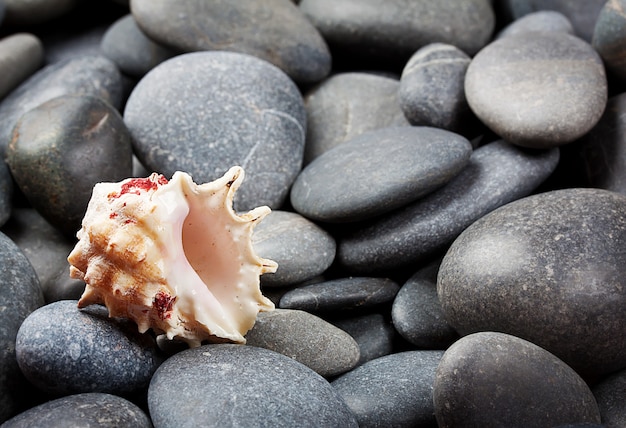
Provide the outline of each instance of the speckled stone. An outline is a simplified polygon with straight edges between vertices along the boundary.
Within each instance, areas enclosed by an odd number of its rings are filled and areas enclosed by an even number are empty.
[[[65,95],[52,99],[25,113],[16,123],[12,139],[7,149],[7,163],[16,182],[32,206],[36,209],[53,225],[70,237],[74,237],[80,226],[95,184],[99,182],[118,182],[132,175],[132,151],[130,135],[120,114],[109,104],[98,97]]]
[[[50,21],[67,13],[73,9],[79,0],[31,0],[27,1],[17,0],[4,0],[5,6],[5,24],[18,27],[23,26],[35,25]]]
[[[607,99],[607,82],[601,58],[589,44],[574,36],[560,32],[542,33],[536,32],[510,37],[504,37],[488,45],[474,57],[467,70],[465,84],[465,94],[470,107],[479,119],[501,137],[509,142],[531,148],[549,148],[569,143],[584,135],[597,123],[603,113]]]
[[[592,41],[592,45],[602,58],[607,69],[616,76],[623,80],[626,80],[626,48],[624,47],[626,43],[626,1],[622,0],[608,0],[602,8],[595,24]]]
[[[107,309],[103,306],[93,305],[79,311],[77,301],[63,300],[43,306],[28,316],[19,329],[16,341],[16,357],[20,368],[29,381],[45,392],[61,395],[88,392],[102,392],[116,394],[122,394],[140,391],[147,387],[153,373],[161,362],[161,358],[152,335],[138,333],[136,324],[120,319],[109,318]]]
[[[14,183],[7,165],[3,160],[0,163],[0,228],[4,225],[10,217],[12,208],[12,199],[14,192]]]
[[[252,242],[255,252],[261,257],[273,260],[279,264],[276,272],[272,274],[264,274],[261,278],[262,285],[267,287],[294,285],[306,281],[319,275],[326,271],[333,261],[336,253],[336,244],[334,238],[326,231],[315,223],[296,213],[286,211],[274,210],[255,227]]]
[[[169,178],[176,170],[188,171],[197,183],[209,182],[223,175],[231,166],[241,165],[246,173],[246,179],[235,195],[235,210],[244,211],[264,204],[277,209],[286,198],[290,187],[301,167],[306,129],[306,117],[301,95],[294,83],[279,69],[267,62],[251,56],[238,53],[213,51],[182,54],[162,63],[150,71],[135,87],[126,104],[124,119],[132,135],[135,153],[141,162],[149,169],[160,172]]]
[[[274,351],[289,357],[303,364],[324,377],[334,376],[348,371],[356,366],[359,360],[359,347],[355,340],[347,333],[322,319],[305,311],[284,309],[277,309],[273,311],[260,313],[254,326],[246,335],[247,345],[260,347]]]
[[[178,353],[163,363],[152,379],[148,395],[150,413],[155,427],[201,426],[206,427],[247,426],[288,427],[358,427],[353,414],[326,380],[312,370],[284,355],[258,347],[229,344],[203,346]]]
[[[313,220],[325,222],[345,222],[365,220],[388,212],[414,201],[442,186],[458,174],[468,163],[472,150],[471,144],[463,136],[444,130],[430,127],[407,126],[384,128],[364,133],[325,152],[302,170],[291,187],[290,200],[294,209],[304,216]]]
[[[508,25],[500,31],[496,38],[498,38],[521,35],[531,32],[559,32],[574,35],[574,29],[568,18],[560,12],[547,10],[540,10],[542,11],[533,12],[519,18]]]
[[[136,428],[152,428],[152,423],[144,411],[131,402],[118,396],[102,393],[84,393],[64,397],[49,401],[32,408],[14,417],[3,424],[3,428],[28,428],[37,427],[58,428],[76,427],[103,428],[131,427]]]
[[[624,398],[626,395],[626,370],[622,370],[608,376],[593,386],[592,391],[597,402],[602,421],[607,428],[618,428],[626,426],[626,404]]]
[[[570,367],[553,355],[535,344],[511,335],[492,332],[483,332],[464,337],[447,349],[437,368],[433,389],[434,408],[439,427],[467,426],[525,428],[532,426],[556,427],[563,424],[584,422],[600,423],[600,416],[596,402],[586,383]]]
[[[435,372],[443,353],[442,351],[409,351],[392,354],[370,361],[333,381],[331,384],[354,413],[361,428],[374,427],[437,427],[434,415],[432,386],[435,376]]]
[[[462,335],[479,331],[502,331],[528,340],[551,352],[585,376],[609,373],[626,367],[626,337],[622,334],[626,326],[626,253],[622,250],[626,244],[626,196],[599,189],[562,189],[531,196],[509,204],[485,216],[466,229],[451,245],[441,264],[438,277],[438,294],[448,321]]]
[[[166,0],[132,0],[131,11],[141,29],[151,38],[161,43],[187,52],[205,50],[225,50],[253,55],[269,62],[280,68],[295,81],[303,83],[316,82],[323,78],[331,71],[331,56],[325,41],[314,26],[304,16],[298,7],[288,0],[257,0],[253,2],[226,2],[222,1],[190,0],[183,2],[173,2]]]
[[[553,172],[559,158],[559,152],[557,148],[546,151],[528,151],[506,143],[500,140],[483,146],[474,151],[467,166],[446,186],[419,200],[382,218],[364,225],[339,237],[337,258],[341,265],[354,272],[363,273],[387,270],[410,265],[434,256],[438,252],[443,250],[467,227],[485,214],[502,205],[528,195]]]
[[[393,327],[383,314],[375,313],[346,318],[336,319],[329,320],[332,324],[348,333],[358,343],[360,357],[358,363],[360,365],[368,361],[390,354],[394,351],[394,341],[396,334]]]
[[[0,40],[0,75],[4,76],[0,83],[0,100],[4,97],[12,90],[29,77],[43,65],[44,53],[42,44],[38,37],[29,33],[18,33],[6,37]]]

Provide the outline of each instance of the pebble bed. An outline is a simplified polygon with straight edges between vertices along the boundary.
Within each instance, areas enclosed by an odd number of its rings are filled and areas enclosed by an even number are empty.
[[[533,1],[527,0],[258,0],[252,1],[172,0],[0,0],[0,421],[0,427],[494,427],[626,427],[626,0]],[[220,343],[191,348],[148,332],[140,334],[130,320],[109,318],[104,306],[76,307],[85,283],[70,278],[67,259],[95,183],[184,170],[200,183],[217,179],[235,164],[243,167],[247,177],[233,201],[238,212],[267,204],[273,211],[256,228],[252,242],[259,256],[278,261],[278,272],[260,277],[263,292],[277,308],[260,314],[244,345]]]

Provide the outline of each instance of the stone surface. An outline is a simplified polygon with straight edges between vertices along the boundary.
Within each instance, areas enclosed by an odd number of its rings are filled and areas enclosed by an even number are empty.
[[[603,424],[607,428],[618,428],[626,426],[626,404],[624,398],[626,395],[626,370],[622,370],[608,376],[592,387],[592,391],[597,402]]]
[[[22,82],[29,77],[42,66],[44,57],[43,46],[38,37],[29,33],[18,33],[6,37],[0,40],[0,75],[4,76],[0,83],[0,100],[4,97]]]
[[[321,227],[297,213],[274,210],[255,227],[252,242],[254,249],[259,256],[273,260],[279,264],[276,273],[261,275],[261,285],[268,287],[294,285],[313,278],[323,273],[333,262],[336,251],[336,244],[334,238]]]
[[[607,99],[607,82],[602,60],[589,44],[574,36],[562,32],[540,33],[536,32],[512,37],[504,37],[488,45],[474,57],[467,70],[465,84],[465,92],[469,105],[478,118],[501,137],[509,142],[532,148],[549,148],[569,143],[584,135],[597,123],[603,113]]]
[[[378,220],[373,221],[343,234],[339,238],[337,256],[339,263],[351,271],[361,273],[387,270],[410,265],[434,256],[445,248],[468,226],[487,213],[500,206],[529,194],[550,175],[556,166],[559,156],[558,148],[545,151],[528,151],[508,144],[500,140],[483,146],[475,150],[468,165],[446,186],[421,199]]]
[[[393,353],[394,349],[393,345],[396,335],[393,327],[383,314],[375,313],[346,318],[336,319],[329,320],[332,324],[347,332],[358,343],[360,354],[358,366],[368,361]]]
[[[370,361],[333,381],[331,384],[354,413],[361,428],[372,427],[436,427],[433,404],[433,383],[437,366],[443,354],[443,351],[407,351],[386,356]]]
[[[438,294],[448,322],[463,335],[479,331],[502,331],[528,340],[551,352],[585,376],[604,374],[626,367],[626,338],[622,333],[626,327],[626,313],[623,309],[626,302],[626,254],[623,250],[626,240],[626,196],[599,189],[562,189],[531,196],[509,204],[485,216],[470,226],[454,241],[441,263],[438,279]]]
[[[349,334],[316,316],[300,310],[278,309],[273,311],[260,313],[254,326],[246,335],[247,345],[260,347],[274,351],[289,357],[303,364],[324,377],[334,376],[348,371],[357,365],[359,358],[359,346]]]
[[[303,83],[316,82],[323,78],[330,72],[331,58],[325,42],[315,27],[306,19],[297,6],[288,0],[259,0],[252,2],[234,2],[195,0],[180,2],[173,2],[166,0],[131,0],[131,11],[141,29],[151,38],[161,43],[186,52],[205,50],[224,50],[252,55],[267,61],[280,68],[295,81]]]
[[[497,39],[511,36],[522,35],[531,32],[559,32],[574,35],[574,29],[568,18],[560,12],[547,10],[540,10],[542,11],[533,12],[519,18],[508,25],[497,34]]]
[[[616,76],[623,80],[626,80],[626,48],[624,47],[626,42],[626,1],[622,0],[608,0],[600,11],[598,18],[595,24],[592,40],[592,45],[602,58],[607,69]]]
[[[35,25],[50,21],[67,13],[73,9],[79,0],[31,0],[27,1],[17,0],[4,0],[5,8],[5,24],[18,27],[21,26]]]
[[[45,392],[56,395],[65,395],[87,392],[100,392],[116,394],[122,394],[140,391],[147,387],[152,375],[162,360],[153,338],[148,334],[139,334],[135,324],[125,320],[109,318],[107,309],[103,306],[93,305],[79,311],[76,301],[64,300],[48,304],[38,309],[28,316],[21,325],[16,338],[16,356],[20,369],[29,381]]]
[[[3,428],[28,428],[35,427],[62,428],[72,427],[107,428],[123,427],[152,428],[152,423],[144,411],[131,402],[118,396],[102,393],[83,393],[60,398],[46,402],[21,413],[3,424]]]
[[[511,335],[492,332],[483,332],[464,337],[447,349],[437,368],[433,393],[435,413],[439,427],[467,426],[525,428],[531,426],[555,427],[569,423],[600,423],[600,416],[596,402],[586,383],[568,366],[552,354],[532,343]]]
[[[301,167],[306,129],[306,118],[302,98],[298,89],[284,73],[269,63],[251,56],[232,52],[197,52],[177,56],[158,65],[139,82],[130,95],[124,111],[124,119],[132,135],[135,153],[139,159],[147,168],[169,177],[177,170],[189,172],[197,183],[209,182],[223,175],[231,166],[238,165],[244,168],[247,177],[235,196],[235,209],[242,212],[264,204],[277,209],[286,198],[290,187]]]
[[[12,208],[12,200],[14,192],[14,183],[9,169],[6,162],[2,161],[0,164],[0,228],[4,225],[10,217]]]
[[[460,135],[437,128],[404,126],[378,129],[364,133],[325,152],[302,170],[291,187],[290,200],[294,209],[304,216],[313,220],[327,222],[346,222],[363,220],[386,213],[416,200],[442,186],[458,174],[468,163],[472,150],[470,142]]]
[[[203,426],[208,427],[240,426],[303,427],[335,426],[340,427],[358,427],[353,414],[326,380],[305,366],[281,354],[258,347],[227,344],[203,346],[178,353],[163,363],[152,379],[148,395],[150,413],[155,427]]]

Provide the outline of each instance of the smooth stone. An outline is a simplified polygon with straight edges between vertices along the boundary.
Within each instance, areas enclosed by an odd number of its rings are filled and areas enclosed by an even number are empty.
[[[34,73],[43,65],[44,56],[44,52],[42,43],[37,36],[29,33],[17,33],[0,39],[0,74],[3,78],[0,82],[0,99],[4,98],[6,95]]]
[[[465,84],[465,92],[469,105],[478,118],[494,132],[509,142],[527,147],[538,148],[549,148],[569,143],[584,135],[597,123],[603,113],[607,99],[607,82],[602,60],[590,45],[577,37],[565,33],[553,32],[549,33],[529,33],[512,37],[505,37],[493,42],[483,49],[474,57],[467,70]]]
[[[0,297],[0,423],[8,419],[22,407],[28,393],[28,383],[22,374],[16,361],[15,350],[16,335],[20,326],[25,318],[32,312],[44,304],[43,296],[36,273],[26,257],[15,243],[3,233],[0,233]]]
[[[626,367],[626,337],[622,334],[626,327],[626,254],[623,250],[626,239],[626,196],[600,189],[579,188],[550,191],[524,198],[501,207],[472,224],[451,245],[441,264],[438,276],[438,295],[448,322],[462,335],[480,331],[498,331],[524,338],[551,352],[585,376],[601,375]]]
[[[30,382],[43,391],[56,395],[65,395],[87,392],[101,392],[121,395],[144,390],[148,385],[153,374],[162,361],[154,339],[148,334],[140,334],[135,323],[118,318],[109,318],[107,309],[103,306],[93,305],[79,311],[76,300],[64,300],[51,303],[36,310],[25,319],[18,332],[16,342],[16,358],[22,372]]]
[[[536,427],[555,427],[562,424],[583,422],[600,423],[600,416],[596,402],[588,386],[580,376],[562,361],[544,349],[530,342],[504,333],[482,332],[463,337],[447,349],[437,368],[433,389],[433,397],[436,419],[440,427],[474,426],[519,428]]]
[[[338,313],[351,310],[372,308],[382,304],[392,302],[400,288],[398,284],[391,279],[374,277],[349,277],[325,281],[320,283],[298,287],[285,293],[280,300],[279,307],[287,309],[297,309],[312,312]]]
[[[297,177],[291,189],[290,200],[294,209],[306,217],[316,221],[329,222],[347,222],[364,220],[386,213],[415,201],[450,181],[467,165],[473,148],[468,140],[457,134],[438,128],[405,126],[380,129],[364,133],[327,151],[305,167]]]
[[[78,0],[4,0],[5,8],[5,13],[4,24],[15,27],[31,26],[51,21],[68,13],[78,4]]]
[[[5,161],[0,161],[0,227],[2,227],[8,220],[11,214],[12,206],[12,200],[14,192],[14,183],[8,166]]]
[[[303,364],[320,375],[326,377],[334,376],[349,371],[359,363],[359,347],[355,340],[346,332],[316,316],[304,311],[284,309],[276,309],[272,311],[259,313],[255,325],[246,335],[246,344],[271,350],[277,352]]]
[[[597,402],[601,417],[602,422],[609,428],[617,428],[626,426],[626,402],[623,397],[626,397],[626,370],[621,370],[610,375],[599,382],[592,387],[592,391]]]
[[[273,64],[282,70],[295,81],[301,83],[310,83],[319,81],[329,73],[331,68],[331,57],[326,43],[316,28],[305,17],[297,6],[288,0],[257,0],[253,2],[233,2],[198,0],[190,0],[183,2],[173,2],[166,0],[131,0],[131,11],[141,29],[151,38],[160,43],[187,52],[209,50],[220,50],[237,52],[255,56]]]
[[[325,272],[333,262],[336,251],[336,244],[334,239],[329,233],[319,226],[306,218],[296,213],[286,211],[274,210],[255,227],[252,239],[253,248],[259,256],[273,260],[278,263],[278,270],[274,273],[264,274],[261,278],[261,285],[268,287],[294,285],[311,279]]]
[[[592,45],[602,58],[606,67],[609,72],[623,80],[626,80],[626,48],[624,47],[626,43],[626,1],[622,0],[608,0],[600,11],[598,18],[595,24],[592,40]]]
[[[114,63],[101,56],[86,56],[72,59],[48,65],[34,74],[20,85],[0,102],[0,153],[3,157],[7,146],[11,140],[13,129],[18,120],[23,114],[45,102],[62,95],[70,95],[97,96],[105,100],[115,108],[119,108],[122,98],[120,73]]]
[[[349,318],[335,319],[329,320],[332,324],[348,333],[358,343],[360,357],[358,363],[360,365],[368,361],[393,353],[394,349],[395,331],[391,323],[386,320],[384,314],[374,313]]]
[[[455,46],[441,43],[433,43],[423,47],[413,54],[402,71],[399,91],[400,105],[406,117],[412,125],[432,126],[453,131],[460,131],[466,122],[473,119],[473,115],[466,100],[464,90],[465,74],[471,60],[467,54]]]
[[[432,257],[444,249],[467,227],[482,216],[500,206],[528,195],[552,173],[558,163],[559,155],[558,148],[545,151],[527,151],[500,140],[483,146],[474,151],[467,166],[444,187],[421,199],[378,220],[373,221],[339,237],[337,259],[339,263],[353,272],[364,273],[386,270],[409,266]]]
[[[389,77],[361,72],[351,72],[334,74],[306,93],[304,100],[307,117],[307,129],[304,161],[305,165],[326,151],[367,131],[388,127],[410,125],[400,107],[398,95],[399,81]]]
[[[458,339],[458,334],[447,322],[437,294],[437,276],[440,263],[437,261],[424,268],[419,270],[402,285],[393,302],[391,313],[393,325],[399,334],[410,343],[422,349],[445,349]]]
[[[407,351],[393,354],[372,360],[332,381],[332,385],[356,416],[360,428],[373,427],[437,427],[434,415],[432,384],[435,378],[435,373],[443,353],[442,351]]]
[[[49,401],[32,408],[3,423],[2,428],[28,428],[37,427],[58,428],[77,427],[102,428],[130,427],[137,428],[152,428],[152,424],[146,413],[133,403],[118,396],[102,393],[84,393],[64,397]]]
[[[132,135],[135,154],[143,165],[168,177],[178,170],[187,171],[198,184],[212,181],[221,176],[232,166],[239,165],[246,171],[246,179],[235,195],[235,210],[244,211],[264,204],[277,209],[288,196],[289,189],[301,168],[306,128],[306,116],[301,95],[294,83],[279,69],[267,62],[251,56],[238,53],[213,51],[183,54],[161,63],[140,80],[128,99],[124,113],[124,120]]]
[[[547,10],[542,10],[525,15],[519,18],[508,25],[499,32],[496,39],[506,37],[526,34],[530,32],[559,32],[574,35],[574,29],[568,18],[560,12]]]
[[[50,64],[66,61],[84,56],[101,56],[105,57],[100,47],[102,38],[111,24],[109,21],[105,23],[86,23],[80,26],[69,25],[63,26],[62,24],[51,26],[52,30],[41,34],[41,38],[44,45],[45,57],[45,63]],[[89,5],[93,7],[97,10],[97,5],[93,4]]]
[[[186,350],[171,357],[162,364],[153,377],[148,393],[149,410],[155,428],[190,426],[217,427],[233,426],[310,427],[358,427],[354,416],[336,392],[325,379],[304,365],[286,356],[263,348],[230,344],[215,344]]]
[[[50,100],[25,113],[16,123],[12,139],[6,153],[8,165],[17,184],[33,207],[39,211],[43,217],[67,236],[74,237],[81,226],[81,222],[91,197],[94,184],[101,182],[118,182],[132,175],[132,149],[130,135],[121,116],[115,108],[99,97],[65,95]]]

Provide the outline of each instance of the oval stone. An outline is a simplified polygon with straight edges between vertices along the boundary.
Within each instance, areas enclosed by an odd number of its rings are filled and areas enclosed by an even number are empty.
[[[42,66],[44,58],[44,52],[42,43],[37,36],[29,33],[18,33],[6,37],[0,40],[0,75],[4,76],[0,83],[0,100],[4,97],[12,90],[29,77]]]
[[[244,168],[247,177],[235,196],[235,208],[239,211],[249,210],[263,204],[277,209],[287,197],[290,186],[301,168],[306,128],[306,118],[302,98],[298,89],[288,76],[270,63],[248,55],[230,52],[197,52],[177,56],[160,64],[149,72],[132,91],[125,108],[124,119],[132,135],[135,153],[143,165],[168,177],[178,170],[186,171],[199,183],[209,182],[223,175],[231,166],[238,165]]]
[[[500,31],[496,38],[499,38],[525,34],[531,32],[560,32],[574,35],[574,30],[572,25],[568,18],[561,13],[556,11],[543,10],[534,12],[519,18],[508,25]]]
[[[474,57],[467,70],[465,84],[465,92],[469,105],[480,120],[506,141],[526,147],[539,148],[549,148],[569,143],[587,133],[599,120],[604,110],[607,99],[607,82],[602,60],[589,44],[574,36],[559,32],[543,33],[536,32],[510,37],[504,37],[488,45]]]
[[[433,388],[434,409],[438,424],[442,427],[470,426],[475,427],[555,427],[570,423],[600,423],[600,416],[596,402],[588,386],[578,374],[555,356],[535,344],[511,335],[493,332],[480,332],[462,338],[447,349],[437,368]]]
[[[357,364],[360,365],[368,361],[390,354],[394,352],[394,342],[397,336],[393,327],[383,314],[379,313],[373,313],[369,314],[347,318],[331,319],[332,324],[348,333],[358,343],[360,356]]]
[[[472,150],[471,144],[462,136],[440,129],[428,127],[407,127],[382,128],[362,134],[322,154],[300,172],[291,189],[290,200],[294,209],[306,217],[319,221],[330,222],[344,222],[364,220],[385,213],[414,201],[440,187],[457,175],[468,163]]]
[[[602,58],[608,70],[622,80],[626,80],[626,48],[624,47],[626,40],[626,1],[622,0],[608,0],[600,11],[598,18],[595,24],[592,41],[592,45]]]
[[[152,379],[148,393],[148,404],[154,427],[201,426],[205,427],[250,426],[295,427],[314,426],[358,427],[354,416],[337,393],[325,379],[307,367],[283,355],[263,348],[230,344],[218,344],[198,347],[175,354],[163,363]]]
[[[551,352],[585,376],[604,374],[626,367],[626,338],[623,334],[626,328],[626,251],[626,196],[599,189],[562,189],[531,196],[508,204],[480,219],[465,230],[453,243],[442,261],[438,277],[438,294],[448,322],[463,335],[480,331],[502,331],[528,340]]]

